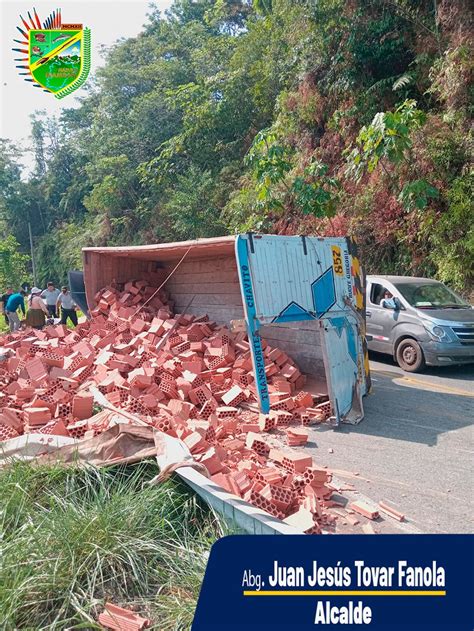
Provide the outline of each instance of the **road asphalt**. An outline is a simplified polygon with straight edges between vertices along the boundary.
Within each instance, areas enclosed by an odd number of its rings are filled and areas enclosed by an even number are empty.
[[[371,358],[372,392],[364,399],[365,417],[358,425],[341,425],[335,429],[325,426],[313,427],[310,438],[315,464],[359,474],[343,478],[361,493],[376,501],[384,500],[406,515],[406,522],[399,525],[408,532],[420,531],[427,533],[459,533],[474,532],[473,490],[474,486],[474,365],[444,368],[428,368],[421,374],[404,373],[391,359],[374,353]],[[399,531],[399,527],[393,520],[384,520],[380,532]]]

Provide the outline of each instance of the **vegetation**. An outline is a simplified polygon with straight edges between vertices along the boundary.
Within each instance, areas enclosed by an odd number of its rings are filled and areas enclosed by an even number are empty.
[[[154,621],[153,628],[163,631],[178,631],[190,628],[210,546],[215,539],[226,534],[215,516],[199,504],[195,497],[173,481],[156,487],[146,485],[157,472],[156,465],[149,463],[103,469],[77,469],[17,462],[0,470],[0,513],[2,537],[0,541],[0,618],[4,629],[100,629],[96,621],[105,601],[132,607]]]
[[[0,243],[0,288],[12,287],[14,289],[19,288],[22,284],[29,280],[28,264],[29,260],[29,256],[21,253],[19,250],[19,244],[13,235],[7,235]]]
[[[474,251],[472,192],[472,17],[468,0],[259,0],[176,0],[165,16],[152,7],[142,34],[114,45],[78,108],[65,110],[58,121],[36,112],[31,124],[36,167],[29,178],[19,179],[18,157],[6,140],[0,149],[3,171],[0,198],[0,217],[5,235],[12,234],[27,252],[29,221],[34,228],[40,280],[63,280],[66,270],[81,266],[80,247],[87,245],[141,243],[209,236],[248,230],[286,234],[350,235],[357,239],[368,272],[434,275],[466,293],[473,287]]]

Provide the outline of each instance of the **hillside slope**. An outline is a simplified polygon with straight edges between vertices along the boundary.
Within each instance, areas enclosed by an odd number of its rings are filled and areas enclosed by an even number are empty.
[[[37,167],[28,181],[20,181],[16,154],[8,142],[1,143],[0,160],[4,165],[0,198],[0,216],[4,234],[13,234],[26,251],[28,244],[27,223],[32,223],[38,248],[41,281],[63,279],[67,270],[80,265],[80,247],[95,244],[142,243],[218,235],[238,231],[255,230],[285,234],[350,234],[356,238],[368,271],[434,275],[462,292],[471,289],[474,254],[471,108],[472,100],[472,21],[468,3],[461,0],[263,0],[252,2],[230,0],[177,0],[166,17],[153,10],[141,35],[116,44],[107,54],[107,60],[78,109],[67,110],[58,122],[37,113],[31,127]]]

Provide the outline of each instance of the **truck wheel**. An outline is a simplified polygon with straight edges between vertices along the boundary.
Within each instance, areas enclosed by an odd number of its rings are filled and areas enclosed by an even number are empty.
[[[425,359],[421,348],[417,341],[413,339],[404,339],[398,346],[396,352],[396,359],[399,366],[404,370],[408,372],[419,372],[423,370],[425,366]]]

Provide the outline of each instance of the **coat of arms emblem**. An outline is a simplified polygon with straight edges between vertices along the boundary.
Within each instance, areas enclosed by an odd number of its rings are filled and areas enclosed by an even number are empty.
[[[28,21],[21,16],[22,26],[17,27],[23,38],[22,40],[14,39],[22,47],[11,49],[27,56],[15,59],[23,64],[16,66],[22,71],[18,73],[35,86],[53,94],[56,98],[60,99],[68,95],[83,85],[87,78],[90,70],[91,44],[90,30],[81,24],[71,23],[62,23],[61,10],[55,10],[42,24],[34,8],[32,14],[28,11]]]

